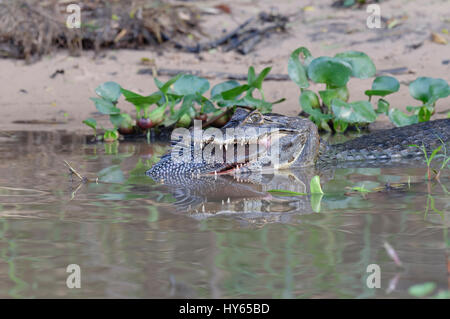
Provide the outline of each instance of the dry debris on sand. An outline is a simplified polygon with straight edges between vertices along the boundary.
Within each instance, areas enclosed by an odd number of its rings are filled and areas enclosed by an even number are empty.
[[[7,0],[0,2],[0,56],[25,59],[30,63],[55,48],[67,48],[72,55],[79,55],[82,49],[119,48],[136,48],[145,45],[155,45],[189,32],[200,32],[198,25],[199,12],[194,5],[179,3],[167,3],[155,1],[130,1],[82,0],[77,2],[81,9],[81,28],[66,28],[67,7],[70,2],[66,0],[50,0],[46,1],[26,0]]]

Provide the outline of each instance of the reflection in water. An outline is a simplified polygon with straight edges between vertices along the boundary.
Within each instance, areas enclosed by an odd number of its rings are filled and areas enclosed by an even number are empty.
[[[449,207],[448,190],[450,184],[448,173],[441,175],[441,184],[424,182],[425,168],[416,163],[406,167],[336,168],[317,171],[312,169],[296,170],[250,177],[238,182],[229,176],[199,180],[188,186],[154,184],[144,173],[166,149],[165,145],[136,142],[121,142],[115,145],[87,144],[83,137],[60,134],[27,133],[0,134],[0,297],[28,298],[53,297],[159,298],[182,297],[198,298],[261,297],[288,298],[348,297],[353,298],[408,297],[408,288],[415,283],[434,282],[440,290],[448,290]],[[308,196],[280,196],[266,192],[274,188],[308,193],[310,178],[319,174],[325,194],[320,200],[320,213],[316,200]],[[72,183],[62,160],[67,161],[88,177],[99,177],[100,182],[78,186],[76,180]],[[68,264],[80,264],[82,289],[67,289],[66,284]],[[380,289],[367,288],[367,265],[380,264],[382,275]],[[384,249],[384,242],[390,242],[405,267],[399,268]],[[356,186],[382,190],[365,194],[346,195],[347,187]],[[400,183],[403,187],[382,189],[387,183]]]

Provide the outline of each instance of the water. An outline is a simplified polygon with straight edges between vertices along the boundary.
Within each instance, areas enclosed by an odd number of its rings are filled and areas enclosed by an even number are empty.
[[[433,281],[437,287],[432,295],[449,289],[448,271],[450,238],[448,232],[450,221],[449,196],[450,182],[448,170],[443,172],[441,183],[425,181],[426,167],[418,164],[403,167],[331,169],[320,173],[325,196],[305,196],[287,197],[266,193],[271,188],[308,191],[310,178],[319,172],[299,170],[239,183],[224,177],[206,186],[170,187],[156,184],[142,173],[167,149],[167,145],[123,142],[118,145],[87,144],[84,137],[53,133],[0,133],[0,298],[9,298],[92,298],[325,298],[407,298],[409,286]],[[81,267],[81,289],[70,289],[66,287],[67,267],[72,263]],[[64,160],[91,179],[99,176],[101,183],[79,184],[75,176],[71,183]],[[369,288],[366,284],[369,264],[379,264],[381,271],[381,288]],[[404,268],[397,266],[384,247],[386,242],[393,246]],[[357,193],[347,194],[354,185],[378,190],[365,195]]]

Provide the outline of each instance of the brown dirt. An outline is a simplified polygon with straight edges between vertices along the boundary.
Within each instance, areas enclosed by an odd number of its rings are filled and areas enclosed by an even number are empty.
[[[419,76],[438,77],[450,82],[450,63],[445,64],[450,58],[449,45],[438,44],[431,41],[431,32],[438,32],[450,42],[449,36],[441,33],[442,29],[450,30],[450,14],[446,0],[387,1],[380,4],[383,22],[397,17],[401,23],[392,29],[385,28],[372,30],[365,27],[368,14],[364,9],[338,9],[331,7],[332,1],[313,1],[300,4],[296,1],[282,0],[275,2],[266,0],[242,1],[233,0],[225,3],[232,9],[232,14],[206,15],[201,16],[201,27],[209,32],[212,39],[221,34],[223,29],[230,31],[246,19],[263,11],[272,11],[287,15],[292,15],[287,34],[275,34],[258,45],[255,51],[245,56],[235,52],[221,53],[220,49],[195,54],[180,52],[167,45],[156,51],[153,47],[141,51],[126,50],[108,50],[95,57],[93,52],[86,51],[79,57],[71,57],[64,51],[45,56],[38,62],[28,66],[21,60],[0,59],[0,130],[63,130],[71,132],[85,132],[90,130],[80,122],[87,117],[99,118],[104,125],[108,125],[107,117],[99,115],[89,97],[95,96],[94,89],[104,81],[116,81],[126,88],[145,94],[153,92],[155,87],[151,76],[136,74],[143,66],[139,64],[142,58],[154,59],[158,67],[165,68],[246,73],[248,66],[253,65],[258,70],[270,65],[273,73],[287,73],[287,61],[290,53],[299,46],[307,46],[314,56],[326,55],[331,56],[341,51],[354,50],[366,52],[373,60],[378,70],[406,67],[406,73],[394,74],[402,84],[400,91],[388,97],[392,106],[405,110],[406,105],[419,105],[409,96],[407,84]],[[263,83],[266,99],[275,100],[284,97],[288,100],[274,107],[274,111],[289,115],[297,115],[301,109],[298,102],[299,90],[292,81]],[[362,80],[352,79],[349,84],[351,100],[365,99],[364,90],[369,89],[373,79]],[[438,101],[436,118],[446,117],[445,113],[439,113],[450,109],[450,97]],[[195,1],[198,6],[211,7],[223,3],[223,1]],[[134,108],[121,99],[118,106],[134,114]],[[387,126],[388,120],[381,116],[376,125]],[[64,70],[64,74],[58,74],[53,78],[49,77],[57,70]],[[31,121],[36,124],[13,123],[17,121]],[[211,86],[223,80],[213,78]],[[301,10],[308,5],[312,6],[313,10]]]

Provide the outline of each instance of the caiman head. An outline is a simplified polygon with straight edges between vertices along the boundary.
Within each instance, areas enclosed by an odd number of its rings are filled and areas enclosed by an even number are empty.
[[[179,140],[174,144],[174,148],[146,173],[155,180],[174,181],[182,176],[186,179],[210,174],[244,174],[256,171],[266,171],[296,167],[303,167],[313,165],[317,159],[319,152],[320,139],[317,128],[310,120],[298,117],[289,117],[273,113],[263,114],[258,111],[248,111],[239,107],[228,123],[220,129],[209,129],[202,131],[200,137],[195,133],[195,129],[188,134],[188,141],[183,142]],[[183,154],[188,156],[181,160]]]

